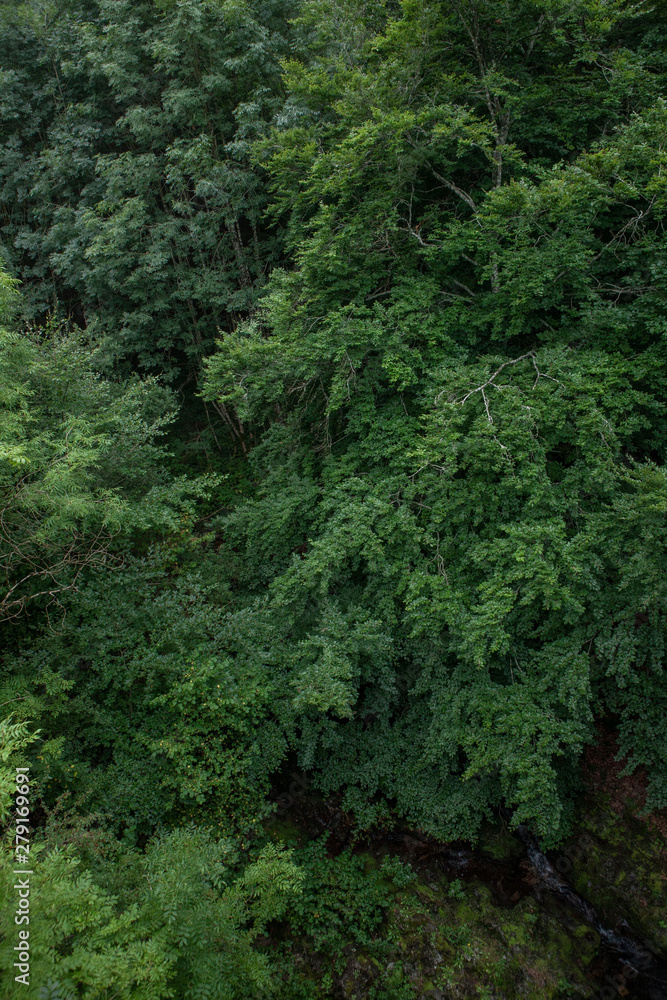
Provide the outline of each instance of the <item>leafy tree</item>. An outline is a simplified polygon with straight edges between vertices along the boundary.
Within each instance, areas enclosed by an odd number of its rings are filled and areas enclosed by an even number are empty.
[[[162,2],[115,0],[41,2],[2,7],[0,38],[2,113],[0,152],[0,191],[5,213],[0,233],[8,263],[25,284],[24,315],[39,320],[54,309],[104,341],[107,364],[122,358],[154,371],[190,366],[209,349],[218,328],[231,328],[254,307],[256,291],[281,247],[276,235],[260,222],[266,200],[261,177],[248,166],[248,143],[280,103],[279,58],[287,51],[285,9],[280,0],[263,0],[250,4],[212,0]]]
[[[257,655],[229,620],[229,585],[211,577],[220,567],[207,565],[201,543],[189,550],[199,563],[199,571],[178,571],[177,554],[169,544],[143,558],[126,558],[124,567],[90,576],[67,601],[67,613],[55,632],[49,631],[18,656],[4,656],[2,701],[10,704],[18,718],[37,720],[46,739],[60,739],[61,759],[35,764],[43,793],[50,806],[65,791],[85,800],[87,810],[103,812],[109,826],[130,843],[143,842],[162,824],[209,821],[227,833],[256,833],[266,812],[270,774],[280,765],[286,750],[286,722],[276,710],[276,686],[261,654]]]
[[[268,960],[252,944],[271,918],[281,917],[290,898],[300,890],[301,876],[288,853],[269,846],[235,878],[231,875],[229,846],[198,830],[176,830],[155,841],[144,854],[130,860],[131,872],[127,887],[133,902],[122,906],[116,894],[99,885],[70,849],[33,850],[31,884],[30,949],[30,986],[21,989],[27,997],[103,998],[112,988],[116,997],[160,1000],[194,989],[219,1000],[272,994],[275,983]],[[4,969],[12,970],[16,941],[14,875],[5,849],[0,917],[3,926],[0,941]]]
[[[265,649],[269,621],[273,661],[298,714],[293,737],[303,766],[315,767],[322,790],[345,789],[345,802],[370,824],[393,804],[413,822],[444,837],[474,836],[483,816],[503,800],[552,843],[566,830],[574,765],[603,705],[620,713],[623,748],[650,768],[650,805],[663,805],[667,743],[661,723],[664,550],[664,165],[667,129],[663,68],[646,51],[658,28],[652,14],[595,4],[500,4],[408,5],[352,58],[322,16],[316,60],[287,65],[291,121],[280,120],[256,152],[273,177],[274,211],[287,219],[295,269],[274,272],[260,318],[223,339],[207,366],[206,395],[236,409],[241,421],[267,430],[251,459],[262,483],[257,496],[223,523],[231,545],[245,546],[245,579],[268,583],[269,595],[257,597],[255,647]],[[596,98],[605,74],[611,83],[601,102]],[[546,80],[559,98],[545,104]]]
[[[206,486],[206,478],[190,482],[168,481],[163,468],[167,451],[157,442],[173,414],[172,396],[153,379],[131,379],[124,382],[102,378],[95,369],[95,353],[84,339],[55,329],[22,333],[0,328],[0,564],[4,587],[0,599],[0,617],[17,616],[31,600],[52,601],[76,585],[83,567],[106,565],[112,558],[112,544],[118,533],[149,528],[175,529],[188,505],[188,496],[201,495]],[[2,275],[6,295],[12,284]]]

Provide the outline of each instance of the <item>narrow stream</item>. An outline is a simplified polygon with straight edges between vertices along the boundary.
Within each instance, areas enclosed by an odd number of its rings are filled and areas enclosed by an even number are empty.
[[[631,928],[627,928],[628,933],[622,934],[603,925],[594,907],[576,891],[558,872],[540,849],[537,840],[527,828],[521,825],[517,829],[517,834],[526,848],[526,855],[540,885],[575,909],[598,934],[604,949],[622,963],[627,986],[636,997],[648,1000],[667,1000],[667,963],[655,955],[632,934]]]
[[[619,921],[614,929],[605,926],[594,907],[561,875],[540,848],[538,841],[527,827],[520,825],[515,832],[524,849],[522,856],[495,859],[462,843],[445,844],[407,829],[382,830],[355,843],[355,849],[367,850],[374,854],[389,853],[400,855],[417,869],[428,870],[438,869],[449,876],[483,883],[490,889],[497,905],[511,907],[530,893],[543,909],[549,897],[575,913],[596,932],[600,940],[600,954],[596,966],[595,983],[591,983],[591,1000],[616,1000],[619,996],[636,1000],[667,1000],[667,962],[649,949],[624,921]],[[305,810],[298,809],[301,824],[313,834],[327,832],[330,837],[330,851],[337,853],[350,844],[351,828],[345,816],[330,803],[319,802],[319,807],[312,800]]]
[[[393,853],[405,854],[417,868],[424,866],[440,868],[452,876],[481,882],[491,889],[495,900],[499,905],[512,906],[525,895],[532,894],[543,908],[545,892],[573,910],[599,935],[602,962],[600,987],[592,989],[591,997],[607,1000],[621,996],[631,997],[635,1000],[667,1000],[667,963],[648,949],[626,924],[623,933],[604,926],[595,908],[568,883],[540,849],[538,841],[526,827],[519,826],[516,833],[526,849],[523,857],[496,860],[464,845],[446,845],[427,839],[417,838],[407,831],[382,834],[382,839]],[[378,843],[374,838],[365,845],[377,849]],[[627,992],[619,992],[618,985]]]

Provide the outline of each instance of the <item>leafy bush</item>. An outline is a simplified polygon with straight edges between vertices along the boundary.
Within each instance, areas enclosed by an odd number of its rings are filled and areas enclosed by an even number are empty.
[[[383,884],[381,873],[374,868],[369,870],[368,862],[361,856],[353,855],[348,848],[334,858],[327,857],[327,836],[314,841],[295,853],[295,860],[303,874],[302,892],[291,903],[288,914],[290,925],[297,934],[308,938],[316,949],[335,955],[348,942],[352,941],[361,946],[371,946],[376,938],[377,932],[392,897]]]
[[[277,767],[285,751],[285,736],[272,712],[274,687],[261,660],[249,657],[219,604],[220,588],[194,572],[170,577],[172,551],[168,546],[139,559],[128,558],[124,566],[104,576],[89,578],[68,604],[67,615],[57,633],[49,633],[23,657],[6,659],[5,668],[11,678],[6,697],[27,717],[39,719],[46,738],[56,734],[63,740],[62,757],[43,774],[44,792],[51,804],[65,789],[87,796],[87,808],[103,812],[114,829],[126,829],[128,837],[149,837],[160,823],[207,819],[229,832],[256,827],[267,808],[264,799],[271,771]]]
[[[411,884],[416,878],[416,874],[409,864],[402,862],[398,856],[387,855],[382,861],[380,867],[380,871],[384,877],[388,877],[397,888],[404,888]]]
[[[120,907],[114,893],[99,886],[70,849],[41,850],[37,843],[32,851],[30,946],[30,987],[23,992],[29,998],[43,995],[38,990],[47,982],[61,993],[61,1000],[92,1000],[103,997],[110,988],[118,998],[160,1000],[194,989],[216,1000],[228,1000],[273,992],[273,979],[267,959],[252,947],[268,920],[281,916],[290,897],[299,890],[301,876],[287,854],[268,846],[254,863],[234,876],[229,867],[229,846],[194,828],[176,830],[153,841],[144,855],[133,858],[132,903]],[[5,967],[11,969],[14,941],[15,875],[4,851],[0,908],[0,949]]]

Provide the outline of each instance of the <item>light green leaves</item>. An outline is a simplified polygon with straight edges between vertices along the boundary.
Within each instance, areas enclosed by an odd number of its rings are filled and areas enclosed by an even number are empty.
[[[158,442],[174,413],[171,395],[154,379],[131,379],[123,384],[101,377],[94,367],[95,354],[83,339],[54,329],[34,334],[0,331],[0,570],[2,574],[1,617],[12,617],[38,595],[48,603],[73,586],[84,567],[104,565],[111,557],[111,542],[121,533],[158,526],[172,531],[189,507],[189,496],[204,495],[212,480],[166,482],[163,467],[166,451]]]
[[[215,1000],[239,1000],[253,994],[270,995],[274,987],[267,959],[252,947],[268,920],[281,917],[290,900],[300,892],[302,876],[288,853],[270,845],[240,873],[233,868],[236,859],[226,843],[199,829],[187,827],[153,839],[143,856],[115,856],[123,871],[124,890],[134,898],[128,905],[84,867],[72,848],[44,850],[44,845],[36,845],[30,884],[30,985],[25,995],[31,997],[48,982],[64,996],[93,1000],[111,989],[122,1000],[165,1000],[193,989]],[[2,904],[0,915],[4,968],[11,968],[12,948],[16,939],[12,908],[15,876],[5,850],[2,860]]]

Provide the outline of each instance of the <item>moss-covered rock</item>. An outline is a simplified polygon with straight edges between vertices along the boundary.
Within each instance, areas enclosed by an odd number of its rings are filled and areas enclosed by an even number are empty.
[[[326,996],[350,1000],[417,1000],[457,1000],[461,998],[485,997],[489,1000],[571,1000],[590,996],[591,988],[587,973],[599,943],[597,936],[581,923],[565,928],[562,924],[563,914],[554,908],[541,909],[535,899],[528,895],[511,908],[495,905],[491,891],[481,883],[471,882],[465,886],[465,899],[451,898],[449,880],[442,878],[428,884],[418,882],[397,892],[377,939],[377,950],[345,948],[345,967],[333,977]],[[308,966],[307,942],[303,941],[303,960]]]

